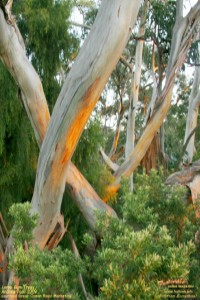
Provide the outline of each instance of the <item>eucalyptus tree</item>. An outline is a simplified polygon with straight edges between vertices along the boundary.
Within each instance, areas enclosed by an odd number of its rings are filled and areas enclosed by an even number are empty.
[[[60,223],[60,208],[66,180],[68,178],[69,189],[79,203],[81,211],[85,211],[89,223],[94,225],[94,210],[102,207],[112,214],[112,210],[103,203],[70,161],[80,136],[87,121],[104,87],[126,44],[130,32],[137,17],[140,1],[133,2],[130,6],[129,1],[121,1],[109,2],[103,1],[100,8],[92,30],[81,49],[77,58],[64,84],[54,108],[51,121],[47,104],[41,83],[37,74],[27,58],[25,53],[21,35],[10,13],[9,1],[1,12],[1,59],[15,79],[21,90],[21,96],[35,133],[38,144],[42,146],[39,158],[34,192],[32,202],[32,211],[38,212],[39,216],[39,221],[35,231],[35,239],[42,249],[45,246],[57,223]],[[116,36],[115,27],[116,23],[119,29]],[[106,31],[102,24],[106,24]],[[88,190],[90,195],[88,198]]]

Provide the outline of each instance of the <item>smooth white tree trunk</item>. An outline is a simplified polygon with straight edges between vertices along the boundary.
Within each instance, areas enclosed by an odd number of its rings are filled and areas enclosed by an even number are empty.
[[[37,74],[26,56],[23,41],[15,23],[11,24],[6,22],[3,12],[0,9],[0,55],[3,62],[14,78],[20,88],[22,99],[35,133],[38,144],[41,145],[47,129],[50,118],[49,111],[39,76]],[[70,161],[66,173],[66,183],[68,190],[73,197],[77,205],[85,217],[92,229],[95,229],[96,217],[96,210],[104,211],[111,215],[116,216],[115,212],[107,205],[102,201],[87,181]]]
[[[143,41],[142,39],[137,41],[135,56],[135,69],[133,77],[131,84],[132,85],[131,92],[129,108],[128,116],[127,129],[126,141],[125,148],[125,158],[127,159],[133,150],[134,149],[135,141],[135,128],[136,116],[137,108],[139,93],[139,89],[141,76],[142,66],[142,59],[143,49],[144,39]],[[140,22],[140,26],[138,31],[138,35],[139,37],[144,36],[145,32],[145,25],[147,14],[148,3],[149,2],[145,1]],[[133,174],[131,174],[129,179],[130,191],[133,191]]]
[[[184,146],[192,131],[196,128],[197,124],[198,115],[200,102],[200,67],[195,67],[195,71],[193,84],[191,92],[189,99],[188,115],[187,116],[186,127],[184,141]],[[188,164],[192,163],[193,156],[195,152],[195,132],[194,132],[189,141],[187,145],[185,153],[183,159],[183,163]]]
[[[67,166],[72,156],[84,127],[113,69],[118,61],[123,50],[127,42],[130,32],[137,17],[140,1],[119,0],[111,1],[104,0],[101,5],[96,20],[88,37],[84,43],[74,64],[64,84],[53,111],[46,135],[41,148],[38,164],[37,173],[32,203],[33,211],[39,212],[39,222],[35,232],[35,238],[41,249],[45,245],[55,227],[60,210],[67,172]]]

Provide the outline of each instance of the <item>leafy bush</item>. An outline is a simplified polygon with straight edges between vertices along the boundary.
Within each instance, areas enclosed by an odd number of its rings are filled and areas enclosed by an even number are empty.
[[[74,254],[68,249],[63,250],[59,247],[50,252],[46,249],[42,251],[35,245],[31,243],[33,239],[33,230],[37,223],[37,214],[30,215],[30,203],[25,203],[23,204],[15,204],[10,209],[10,213],[14,219],[15,223],[12,233],[14,240],[14,245],[15,249],[13,254],[11,254],[9,262],[9,268],[13,270],[15,274],[20,280],[20,286],[29,285],[35,289],[35,294],[40,295],[52,295],[57,294],[68,295],[69,299],[81,299],[78,295],[80,291],[79,290],[80,285],[78,281],[78,277],[79,273],[84,271],[84,263],[79,259],[75,258]],[[26,241],[28,244],[28,249],[23,245]],[[29,295],[29,299],[33,299],[34,295]]]
[[[105,217],[100,221],[100,227],[104,229],[101,249],[98,251],[94,261],[94,277],[98,280],[100,287],[99,299],[161,299],[164,292],[164,288],[158,284],[160,280],[166,281],[169,279],[188,279],[190,255],[194,252],[194,246],[192,242],[176,246],[166,227],[167,226],[160,227],[151,224],[145,229],[135,232],[132,227],[121,220],[113,219],[108,228],[105,223]]]
[[[200,279],[195,275],[200,273],[200,262],[199,258],[200,250],[199,244],[194,244],[194,237],[199,227],[199,221],[195,218],[192,206],[186,203],[186,189],[182,187],[168,187],[164,185],[161,176],[154,171],[149,176],[140,174],[136,176],[134,184],[135,189],[134,193],[129,193],[125,180],[119,194],[118,201],[115,205],[121,217],[117,219],[109,219],[104,215],[98,214],[97,228],[102,237],[92,257],[87,257],[85,250],[86,244],[90,244],[93,238],[88,230],[79,231],[80,235],[76,235],[77,245],[81,245],[81,259],[76,259],[71,251],[65,247],[64,251],[60,246],[51,252],[46,250],[42,251],[31,243],[33,229],[36,223],[37,217],[29,215],[30,205],[14,205],[10,211],[15,223],[12,236],[16,239],[15,250],[10,259],[10,267],[20,279],[20,283],[34,286],[39,294],[69,294],[74,299],[84,299],[83,294],[78,280],[80,272],[83,276],[87,291],[97,299],[161,299],[164,294],[166,295],[167,287],[160,285],[160,281],[177,280],[183,279],[190,284],[194,285],[194,292],[199,296]],[[29,243],[28,251],[23,247],[25,240]],[[75,222],[71,225],[76,229],[77,223]]]

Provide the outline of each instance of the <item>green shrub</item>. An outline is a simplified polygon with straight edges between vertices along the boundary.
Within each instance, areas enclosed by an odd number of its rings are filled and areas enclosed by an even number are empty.
[[[11,255],[9,266],[20,279],[20,284],[25,284],[35,287],[38,294],[68,294],[71,299],[84,299],[79,280],[79,274],[83,274],[86,290],[97,299],[162,299],[168,288],[160,285],[160,281],[177,280],[183,279],[190,284],[194,285],[194,292],[200,297],[200,280],[197,275],[200,271],[200,246],[195,242],[194,238],[199,228],[199,220],[196,219],[191,205],[187,205],[186,198],[187,192],[185,188],[165,186],[160,175],[154,171],[149,175],[137,175],[134,184],[135,189],[133,193],[128,192],[126,180],[124,181],[115,206],[120,213],[120,219],[109,219],[104,215],[98,213],[97,228],[102,237],[97,246],[96,251],[90,258],[86,254],[85,249],[91,242],[93,238],[85,225],[75,222],[71,222],[71,229],[76,233],[75,238],[81,255],[81,259],[76,259],[71,251],[69,243],[50,252],[46,250],[42,251],[32,244],[32,233],[37,221],[37,215],[30,215],[30,204],[15,205],[9,210],[15,222],[12,234],[15,240],[15,252]],[[24,245],[25,240],[28,244],[28,252]],[[73,206],[71,213],[74,217]]]

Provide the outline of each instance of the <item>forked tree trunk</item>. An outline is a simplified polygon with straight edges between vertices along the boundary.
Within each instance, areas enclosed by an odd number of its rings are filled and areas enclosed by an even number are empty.
[[[138,13],[140,1],[119,0],[115,1],[110,1],[104,0],[101,5],[96,20],[90,33],[82,48],[66,80],[56,103],[40,153],[34,192],[32,202],[33,211],[39,212],[39,222],[35,232],[35,239],[41,248],[45,245],[52,231],[55,227],[60,210],[67,172],[67,167],[83,129],[106,83],[124,48]]]
[[[173,88],[175,77],[180,67],[183,63],[185,59],[188,50],[196,34],[195,30],[197,25],[200,18],[200,0],[197,3],[183,19],[180,12],[177,10],[177,17],[173,32],[171,51],[166,73],[166,81],[165,85],[161,94],[157,99],[155,107],[155,111],[149,121],[139,141],[127,160],[123,163],[115,173],[115,182],[107,188],[108,193],[106,198],[109,198],[110,194],[115,193],[119,189],[120,185],[120,181],[122,176],[130,176],[132,172],[136,169],[146,152],[154,137],[156,133],[162,124],[164,119],[165,118],[170,107],[172,95]],[[177,9],[179,6],[180,1],[177,1]]]
[[[22,37],[16,34],[16,33],[20,34],[15,23],[11,25],[6,22],[3,12],[0,9],[0,56],[4,64],[15,80],[20,88],[22,100],[25,107],[35,133],[36,139],[39,146],[41,145],[47,129],[50,118],[50,115],[40,79],[33,67],[27,58],[25,52]],[[70,162],[68,166],[66,178],[66,185],[68,191],[83,214],[90,227],[94,230],[96,221],[96,215],[95,211],[98,209],[114,216],[117,214],[107,205],[103,202],[77,168]]]
[[[200,100],[200,68],[196,66],[195,71],[193,84],[189,100],[189,104],[188,113],[187,117],[185,134],[184,141],[184,146],[189,136],[195,129],[197,125],[198,114],[199,110]],[[195,143],[194,145],[195,139],[195,131],[190,138],[185,151],[183,159],[183,163],[187,165],[191,163],[195,152]]]

